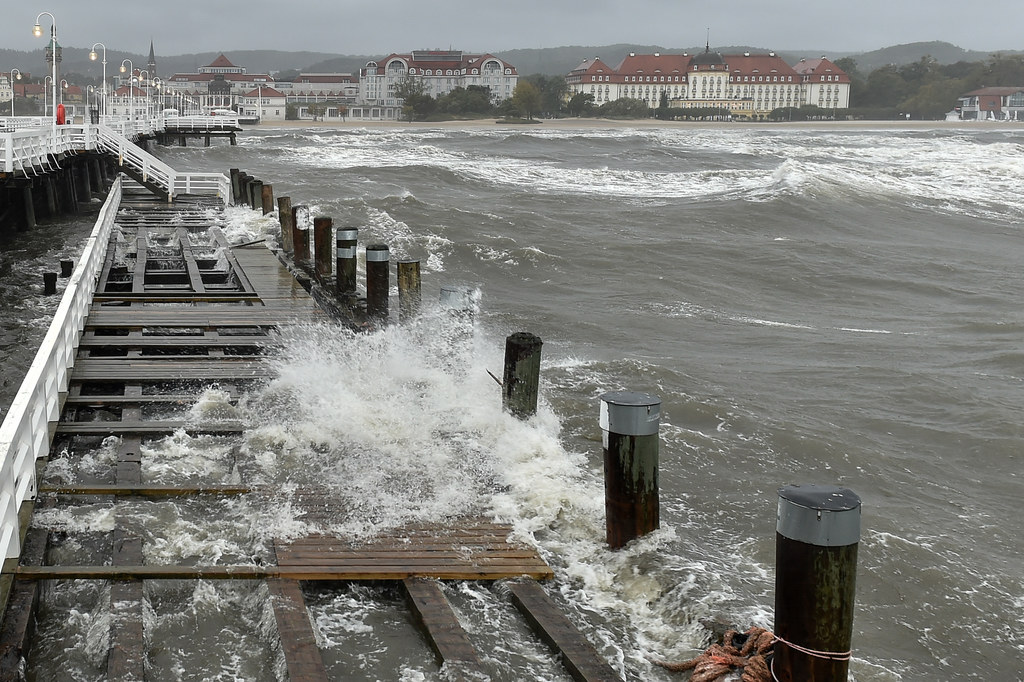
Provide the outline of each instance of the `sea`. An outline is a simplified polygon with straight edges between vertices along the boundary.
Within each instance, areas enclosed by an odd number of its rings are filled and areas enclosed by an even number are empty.
[[[244,459],[249,480],[279,490],[273,505],[257,508],[244,499],[78,504],[40,510],[34,522],[62,538],[50,559],[61,563],[104,563],[115,516],[142,529],[147,563],[235,564],[261,560],[269,539],[325,529],[305,520],[291,495],[311,486],[325,487],[344,509],[326,530],[361,538],[409,523],[481,514],[513,524],[517,538],[534,546],[556,571],[546,590],[625,681],[685,680],[651,662],[689,659],[710,644],[709,623],[773,627],[776,513],[779,487],[795,483],[850,488],[863,501],[850,679],[859,682],[961,680],[1024,681],[1024,409],[1024,127],[980,124],[775,125],[615,124],[564,125],[545,120],[537,125],[396,125],[248,128],[237,143],[155,149],[177,170],[245,171],[340,227],[358,227],[360,244],[387,243],[393,260],[420,260],[424,303],[418,319],[359,334],[331,322],[292,329],[270,357],[278,375],[234,404],[217,385],[198,391],[188,419],[242,418],[251,426],[240,442],[177,433],[145,447],[143,479],[152,483],[236,482]],[[146,581],[147,680],[283,680],[287,677],[266,590],[258,583]],[[307,589],[306,598],[326,667],[335,680],[447,680],[393,586],[368,584]],[[660,529],[616,552],[605,546],[600,395],[625,389],[660,398]],[[98,201],[79,216],[0,236],[0,408],[4,413],[57,305],[41,293],[43,273],[82,250]],[[109,588],[85,581],[46,584],[28,680],[105,680],[111,618]],[[506,585],[466,582],[443,585],[493,681],[570,680],[565,670],[511,606]],[[540,407],[537,416],[522,422],[502,412],[499,385],[505,337],[523,330],[543,339]],[[52,459],[43,477],[54,483],[109,475],[117,439]],[[226,231],[232,241],[279,243],[278,217],[230,206]],[[471,313],[455,315],[438,304],[442,287],[470,293]]]

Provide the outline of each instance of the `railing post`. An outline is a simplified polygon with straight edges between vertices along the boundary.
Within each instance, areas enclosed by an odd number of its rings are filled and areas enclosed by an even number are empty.
[[[775,634],[777,638],[773,669],[778,682],[843,682],[847,681],[852,638],[857,555],[860,533],[861,499],[849,489],[831,486],[791,485],[779,489],[776,544]]]

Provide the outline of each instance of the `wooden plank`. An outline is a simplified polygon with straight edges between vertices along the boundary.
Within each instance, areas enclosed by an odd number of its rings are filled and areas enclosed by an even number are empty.
[[[147,230],[139,228],[136,242],[136,257],[132,283],[132,291],[138,293],[144,292],[145,288],[146,255],[148,247]]]
[[[269,579],[266,583],[270,591],[271,599],[285,657],[289,682],[326,682],[328,678],[306,607],[300,585],[296,580]]]
[[[64,422],[57,424],[56,433],[61,434],[96,435],[119,435],[126,434],[147,435],[172,433],[180,429],[190,434],[223,435],[242,433],[246,429],[243,425],[235,423],[199,425],[191,425],[178,421],[113,422]]]
[[[95,484],[86,485],[42,485],[39,489],[40,494],[89,496],[96,495],[112,495],[130,497],[164,498],[169,497],[208,496],[235,496],[251,493],[253,489],[248,486],[222,485],[187,486],[153,485]]]
[[[144,590],[141,582],[114,582],[110,588],[111,619],[110,632],[110,648],[107,661],[107,679],[113,681],[134,682],[145,679],[145,656],[146,652],[143,619]],[[142,540],[119,527],[115,529],[112,560],[115,566],[142,563]]]
[[[137,347],[141,348],[158,347],[174,348],[179,346],[194,347],[230,347],[234,346],[243,347],[251,346],[262,347],[273,345],[276,341],[276,335],[251,335],[221,336],[208,331],[205,335],[157,336],[141,336],[134,337],[85,335],[80,342],[80,347],[90,348],[95,347]]]
[[[180,248],[188,275],[192,291],[199,294],[205,293],[206,289],[199,267],[192,252],[188,231],[184,228],[180,227],[176,230],[177,241]]]
[[[413,611],[426,632],[429,642],[446,667],[447,674],[446,679],[489,679],[475,648],[443,593],[437,581],[427,579],[415,578],[403,580],[403,584]]]
[[[34,584],[16,582],[11,588],[0,632],[0,680],[13,681],[21,679],[20,672],[22,659],[26,657],[31,645],[36,611],[38,603],[38,586]],[[48,538],[48,531],[40,529],[30,528],[26,535],[21,560],[39,565],[44,562]]]
[[[594,648],[552,601],[540,585],[531,580],[513,582],[509,584],[513,601],[540,636],[561,658],[570,675],[578,682],[621,682],[621,677],[598,654]]]

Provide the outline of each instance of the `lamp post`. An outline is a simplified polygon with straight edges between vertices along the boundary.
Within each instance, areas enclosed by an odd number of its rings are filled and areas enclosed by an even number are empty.
[[[12,90],[11,109],[11,113],[12,119],[15,115],[15,98],[14,85],[15,73],[17,73],[17,79],[21,80],[22,76],[20,70],[15,68],[10,71],[10,77],[9,82]]]
[[[56,121],[57,91],[57,80],[56,75],[58,54],[57,56],[57,27],[56,20],[53,14],[45,10],[37,15],[36,22],[33,28],[33,33],[35,37],[43,37],[42,28],[39,20],[45,15],[50,17],[52,23],[51,30],[51,36],[52,62],[51,60],[52,73],[51,77],[54,114],[51,118],[51,125],[54,149],[56,147],[57,131]],[[44,117],[45,115],[45,96],[44,98]]]
[[[52,77],[48,75],[44,79],[43,88],[44,102],[43,115],[44,119],[46,117],[47,99],[47,88],[48,82],[52,81]]]
[[[144,125],[148,132],[149,122],[149,96],[150,92],[148,82],[150,74],[147,69],[140,69],[139,72],[138,79],[140,94],[142,94],[142,87],[144,83],[146,84],[145,95],[145,116],[146,120]],[[143,74],[146,74],[146,79],[143,78]]]
[[[120,71],[122,74],[128,72],[129,76],[128,82],[129,86],[129,111],[131,130],[131,134],[134,134],[134,104],[133,100],[134,96],[133,91],[134,87],[132,81],[134,77],[134,66],[131,59],[126,58],[121,61]],[[126,62],[130,66],[128,67],[124,66]]]
[[[262,102],[261,85],[258,84],[258,91],[257,114],[257,123],[262,123]]]
[[[107,116],[107,98],[106,67],[107,63],[106,52],[106,46],[101,42],[93,43],[89,56],[90,60],[95,61],[98,56],[95,50],[98,45],[103,48],[102,58],[103,78],[102,85],[103,107],[103,115]]]

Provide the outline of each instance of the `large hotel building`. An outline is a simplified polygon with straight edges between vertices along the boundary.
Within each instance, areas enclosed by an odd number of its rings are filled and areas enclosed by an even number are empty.
[[[727,109],[735,117],[760,118],[777,108],[815,105],[827,109],[849,108],[850,77],[826,58],[802,60],[792,67],[775,53],[726,55],[711,51],[709,46],[703,53],[674,55],[657,53],[646,55],[631,53],[614,67],[610,67],[599,58],[585,60],[566,76],[568,97],[584,92],[593,95],[595,104],[599,105],[625,97],[644,101],[652,108],[658,107],[664,92],[672,108],[691,108],[710,107]]]

